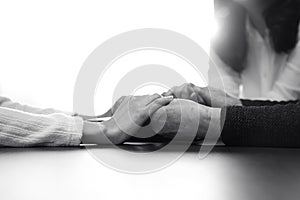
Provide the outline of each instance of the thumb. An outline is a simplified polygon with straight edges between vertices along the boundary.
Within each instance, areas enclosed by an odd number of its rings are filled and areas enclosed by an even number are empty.
[[[198,95],[194,92],[193,92],[190,97],[191,100],[197,103],[198,103]]]
[[[169,96],[173,96],[173,94],[172,90],[168,90],[167,92],[162,93],[162,96],[165,97]]]
[[[157,99],[148,105],[148,110],[149,116],[151,116],[159,109],[164,106],[168,104],[173,100],[173,96],[168,96],[164,97]]]
[[[200,88],[202,87],[196,87],[195,90],[198,95],[202,101],[207,102],[210,98],[210,94],[208,88],[206,87]]]

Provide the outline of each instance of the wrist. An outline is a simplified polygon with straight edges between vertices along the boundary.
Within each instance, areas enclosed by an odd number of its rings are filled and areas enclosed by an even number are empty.
[[[106,134],[107,136],[111,142],[112,143],[116,145],[124,143],[130,136],[123,132],[119,127],[115,121],[114,118],[112,118],[108,120],[103,122],[103,123],[106,128]]]
[[[208,128],[207,132],[206,137],[209,141],[216,141],[220,139],[221,131],[222,129],[221,114],[222,109],[220,108],[209,108],[209,121]]]
[[[208,115],[209,123],[212,123],[212,119],[214,123],[215,122],[220,122],[220,123],[217,124],[221,124],[221,112],[222,109],[220,108],[208,107]]]
[[[211,121],[215,112],[216,109],[219,109],[217,108],[210,107],[206,106],[200,105],[198,106],[199,110],[195,111],[199,114],[200,112],[200,119],[197,136],[198,139],[204,139],[206,136],[211,125]]]
[[[234,106],[242,106],[242,103],[240,99],[236,98]]]
[[[114,143],[115,134],[114,129],[107,121],[98,123],[92,122],[84,121],[83,127],[83,131],[82,142],[86,144],[109,144]]]
[[[112,117],[111,119],[102,122],[105,127],[106,131],[106,135],[110,140],[113,144],[117,144],[118,142],[118,133],[120,132],[117,125],[116,124],[113,119]]]
[[[227,97],[228,103],[226,106],[242,106],[242,103],[240,99],[236,97],[230,96],[228,99]]]

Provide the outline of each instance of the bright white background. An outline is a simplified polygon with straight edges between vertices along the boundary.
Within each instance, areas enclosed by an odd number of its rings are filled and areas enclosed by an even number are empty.
[[[16,101],[41,107],[53,107],[67,111],[72,111],[74,82],[82,64],[88,55],[100,44],[111,37],[123,32],[141,28],[160,28],[172,30],[185,35],[198,43],[208,52],[209,48],[209,39],[213,32],[213,0],[153,0],[149,1],[137,0],[118,0],[96,1],[89,0],[81,1],[65,1],[59,0],[45,1],[23,0],[0,1],[0,95],[8,97]],[[95,105],[99,112],[106,110],[111,102],[111,97],[103,102]],[[109,91],[114,88],[108,88],[101,96],[107,98]],[[198,81],[190,77],[185,77],[188,81],[193,82]],[[156,64],[160,64],[160,60],[156,60]],[[106,86],[112,84],[106,82]],[[116,74],[109,74],[115,77]]]
[[[41,107],[51,107],[67,111],[72,111],[74,82],[82,64],[89,54],[101,43],[115,35],[138,28],[160,28],[172,30],[185,35],[198,43],[208,52],[209,48],[209,39],[213,32],[213,0],[120,0],[94,1],[90,0],[78,1],[72,0],[68,1],[58,0],[45,1],[21,0],[2,0],[0,4],[0,95],[9,97],[16,101]],[[98,199],[112,197],[127,199],[134,197],[146,199],[200,199],[215,199],[215,187],[220,193],[218,174],[214,173],[215,162],[204,164],[198,160],[196,153],[167,169],[154,174],[136,176],[118,173],[105,167],[97,162],[85,151],[74,151],[68,154],[61,152],[53,152],[46,156],[41,150],[34,154],[13,154],[18,157],[1,157],[10,159],[2,164],[2,196],[14,199],[18,196],[22,196],[26,199],[40,199],[41,195],[44,199],[63,198],[68,197],[72,199]],[[159,54],[154,54],[146,56],[141,54],[135,57],[128,57],[124,60],[120,60],[119,65],[125,65],[148,64],[151,57],[158,64],[164,64],[177,69],[183,73],[188,81],[195,82],[200,81],[190,71],[180,69],[187,69],[181,61]],[[96,94],[97,101],[108,96],[113,88],[108,87],[103,94]],[[110,103],[108,98],[105,103],[96,105],[99,112],[107,109]],[[114,70],[110,75],[114,77],[120,77],[120,71]],[[110,78],[106,78],[106,86],[110,86]]]

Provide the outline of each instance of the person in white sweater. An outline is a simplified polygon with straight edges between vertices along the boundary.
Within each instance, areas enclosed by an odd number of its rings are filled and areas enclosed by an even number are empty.
[[[172,101],[173,97],[163,97],[157,93],[153,95],[139,96],[129,96],[125,98],[114,113],[111,119],[103,122],[90,122],[86,120],[84,116],[67,114],[63,112],[52,109],[42,109],[16,103],[5,97],[0,97],[0,146],[15,147],[46,146],[79,146],[82,142],[86,144],[119,144],[124,142],[130,138],[129,134],[125,134],[126,130],[130,130],[130,134],[134,135],[138,133],[138,129],[144,124],[155,111]],[[128,120],[127,115],[130,112],[132,120]]]

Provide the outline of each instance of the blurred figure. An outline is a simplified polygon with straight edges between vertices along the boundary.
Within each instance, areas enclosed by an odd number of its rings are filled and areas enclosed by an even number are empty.
[[[211,67],[209,71],[210,86],[219,88],[223,88],[223,84],[226,91],[230,94],[238,97],[250,99],[291,100],[295,100],[300,98],[300,53],[299,32],[300,4],[299,0],[215,0],[215,15],[220,27],[218,35],[212,42],[212,47],[211,56],[218,68]]]

